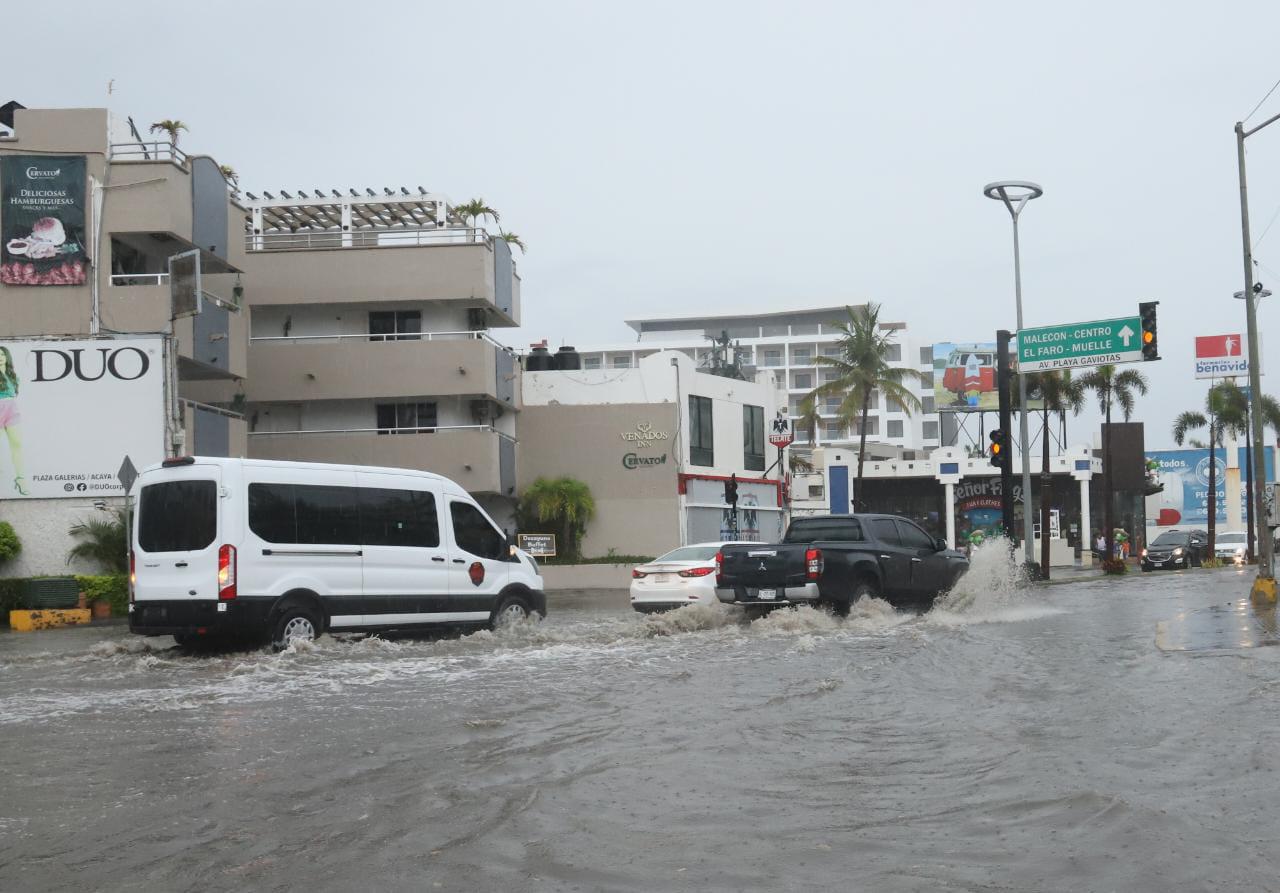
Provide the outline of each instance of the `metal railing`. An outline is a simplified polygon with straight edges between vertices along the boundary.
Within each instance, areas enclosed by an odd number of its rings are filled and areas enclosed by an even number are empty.
[[[239,421],[244,421],[246,416],[242,413],[194,400],[189,398],[179,398],[184,405],[203,411],[227,417]]]
[[[168,141],[114,143],[110,144],[110,159],[114,161],[167,161],[185,165],[188,157],[184,152]]]
[[[402,341],[464,341],[475,340],[484,341],[503,351],[510,351],[511,349],[497,341],[485,331],[454,331],[453,332],[387,333],[334,334],[285,336],[254,336],[250,338],[251,343],[289,343],[341,341],[345,340],[373,342]]]
[[[141,274],[111,274],[110,279],[110,285],[123,287],[134,286],[143,286],[166,285],[169,281],[169,273],[145,273]]]
[[[433,433],[460,431],[471,431],[490,432],[503,439],[515,442],[515,438],[497,430],[493,425],[439,425],[419,427],[390,427],[317,429],[274,431],[249,431],[249,436],[258,437],[348,434],[388,434]]]
[[[360,229],[348,231],[328,230],[251,234],[245,235],[245,248],[250,251],[327,249],[475,244],[491,245],[493,237],[481,227],[448,227],[444,228]]]

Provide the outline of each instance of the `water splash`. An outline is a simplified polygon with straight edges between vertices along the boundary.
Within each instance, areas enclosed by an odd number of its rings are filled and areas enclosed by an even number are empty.
[[[945,626],[961,626],[975,623],[1016,622],[1061,613],[1060,609],[1048,607],[1038,600],[1030,587],[1024,570],[1018,563],[1009,541],[1003,538],[995,538],[984,542],[971,553],[969,570],[951,591],[938,598],[933,608],[925,617],[926,623]]]

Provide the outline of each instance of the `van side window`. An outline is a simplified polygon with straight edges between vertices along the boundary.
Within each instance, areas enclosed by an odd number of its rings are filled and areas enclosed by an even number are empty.
[[[438,518],[433,494],[422,491],[365,488],[360,490],[360,517],[362,544],[372,546],[436,547],[440,544]]]
[[[147,552],[199,551],[211,545],[216,537],[217,525],[217,486],[214,480],[177,480],[148,485],[142,489],[139,505],[139,546]]]
[[[255,534],[268,542],[291,544],[327,544],[360,545],[358,489],[348,487],[275,484],[249,484],[249,526]]]
[[[501,559],[505,557],[502,552],[503,536],[497,531],[483,514],[471,504],[462,502],[450,502],[450,511],[454,532],[454,538],[458,547],[473,555],[484,558]]]

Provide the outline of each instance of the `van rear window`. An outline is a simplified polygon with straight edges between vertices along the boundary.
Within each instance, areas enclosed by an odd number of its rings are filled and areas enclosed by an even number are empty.
[[[213,480],[181,480],[151,484],[143,487],[139,498],[138,544],[146,553],[165,552],[198,551],[211,545],[215,540],[217,529],[217,486]]]

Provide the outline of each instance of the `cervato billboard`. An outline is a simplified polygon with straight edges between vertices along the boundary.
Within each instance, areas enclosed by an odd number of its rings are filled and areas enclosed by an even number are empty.
[[[70,340],[0,339],[0,498],[116,497],[125,495],[116,476],[127,455],[137,470],[164,459],[164,340],[157,336]]]

